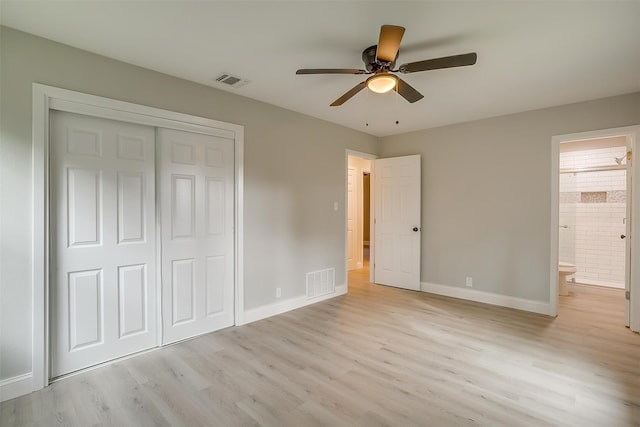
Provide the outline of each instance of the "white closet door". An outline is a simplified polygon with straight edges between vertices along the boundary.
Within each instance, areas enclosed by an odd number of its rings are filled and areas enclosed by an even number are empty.
[[[172,130],[158,129],[159,152],[159,187],[162,245],[162,291],[163,343],[170,343],[230,326],[234,323],[234,167],[234,142],[230,139]]]
[[[156,270],[154,146],[154,128],[73,114],[51,111],[51,246],[51,378],[55,377],[157,345],[156,314]]]

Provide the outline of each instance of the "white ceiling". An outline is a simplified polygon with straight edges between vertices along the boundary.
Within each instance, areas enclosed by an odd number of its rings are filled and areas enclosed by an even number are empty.
[[[4,25],[119,60],[252,98],[379,136],[383,136],[459,122],[640,91],[640,1],[446,1],[439,2],[367,1],[177,1],[1,1],[0,22]],[[397,64],[476,51],[479,61],[473,66],[401,75],[426,97],[412,105],[393,93],[377,96],[364,90],[339,108],[329,104],[366,77],[361,75],[294,75],[297,68],[362,68],[361,51],[376,43],[382,23],[407,27]],[[240,88],[224,87],[213,79],[223,71],[244,77],[251,82]]]

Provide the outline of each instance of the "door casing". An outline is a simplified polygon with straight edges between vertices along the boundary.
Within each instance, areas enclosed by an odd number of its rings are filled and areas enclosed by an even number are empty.
[[[243,180],[244,126],[214,120],[77,92],[34,83],[32,87],[32,125],[33,211],[32,234],[33,241],[32,300],[32,391],[38,390],[48,386],[50,373],[49,338],[49,232],[49,185],[49,110],[56,110],[144,125],[224,137],[234,139],[234,173],[235,177],[234,200],[234,277],[234,324],[239,325],[244,324],[243,301]]]

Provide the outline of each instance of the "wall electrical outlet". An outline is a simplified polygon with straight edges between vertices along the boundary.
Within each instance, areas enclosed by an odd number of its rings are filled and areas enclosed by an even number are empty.
[[[279,288],[276,288],[276,298],[280,298],[281,296],[281,288],[277,287]]]
[[[466,280],[466,286],[468,287],[472,287],[473,285],[472,281],[472,277],[468,277],[467,275]]]

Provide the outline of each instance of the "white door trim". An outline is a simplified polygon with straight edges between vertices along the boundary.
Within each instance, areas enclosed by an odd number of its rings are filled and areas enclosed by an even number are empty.
[[[345,188],[344,211],[345,224],[344,237],[344,272],[345,270],[344,282],[348,290],[348,262],[347,258],[348,250],[347,224],[348,218],[348,160],[349,156],[359,157],[370,160],[374,160],[378,158],[378,156],[373,154],[361,152],[349,149],[345,149],[344,166],[344,182]],[[374,231],[375,226],[373,222],[374,193],[373,191],[374,187],[373,178],[375,172],[372,161],[370,173],[371,174],[370,181],[370,228],[369,259],[372,260],[375,254],[375,244]],[[374,275],[373,262],[370,262],[370,269],[369,280],[372,284],[375,278]]]
[[[558,259],[559,199],[559,148],[561,143],[576,140],[594,139],[615,136],[625,136],[631,139],[631,146],[636,150],[640,135],[640,126],[622,127],[555,136],[552,137],[551,152],[551,210],[550,233],[550,270],[549,274],[550,284],[550,316],[557,316],[558,290]],[[630,330],[640,332],[640,205],[640,185],[635,181],[632,187],[631,206],[631,256],[629,261],[631,265],[630,302]],[[640,176],[640,162],[635,161],[631,165],[633,177]]]
[[[53,109],[157,127],[181,130],[231,138],[235,140],[235,203],[235,225],[234,242],[235,246],[234,321],[236,325],[244,324],[243,279],[243,178],[244,132],[243,126],[161,109],[96,96],[34,83],[32,87],[32,126],[33,209],[32,226],[33,241],[32,294],[32,391],[47,387],[49,380],[49,205],[49,110]]]

